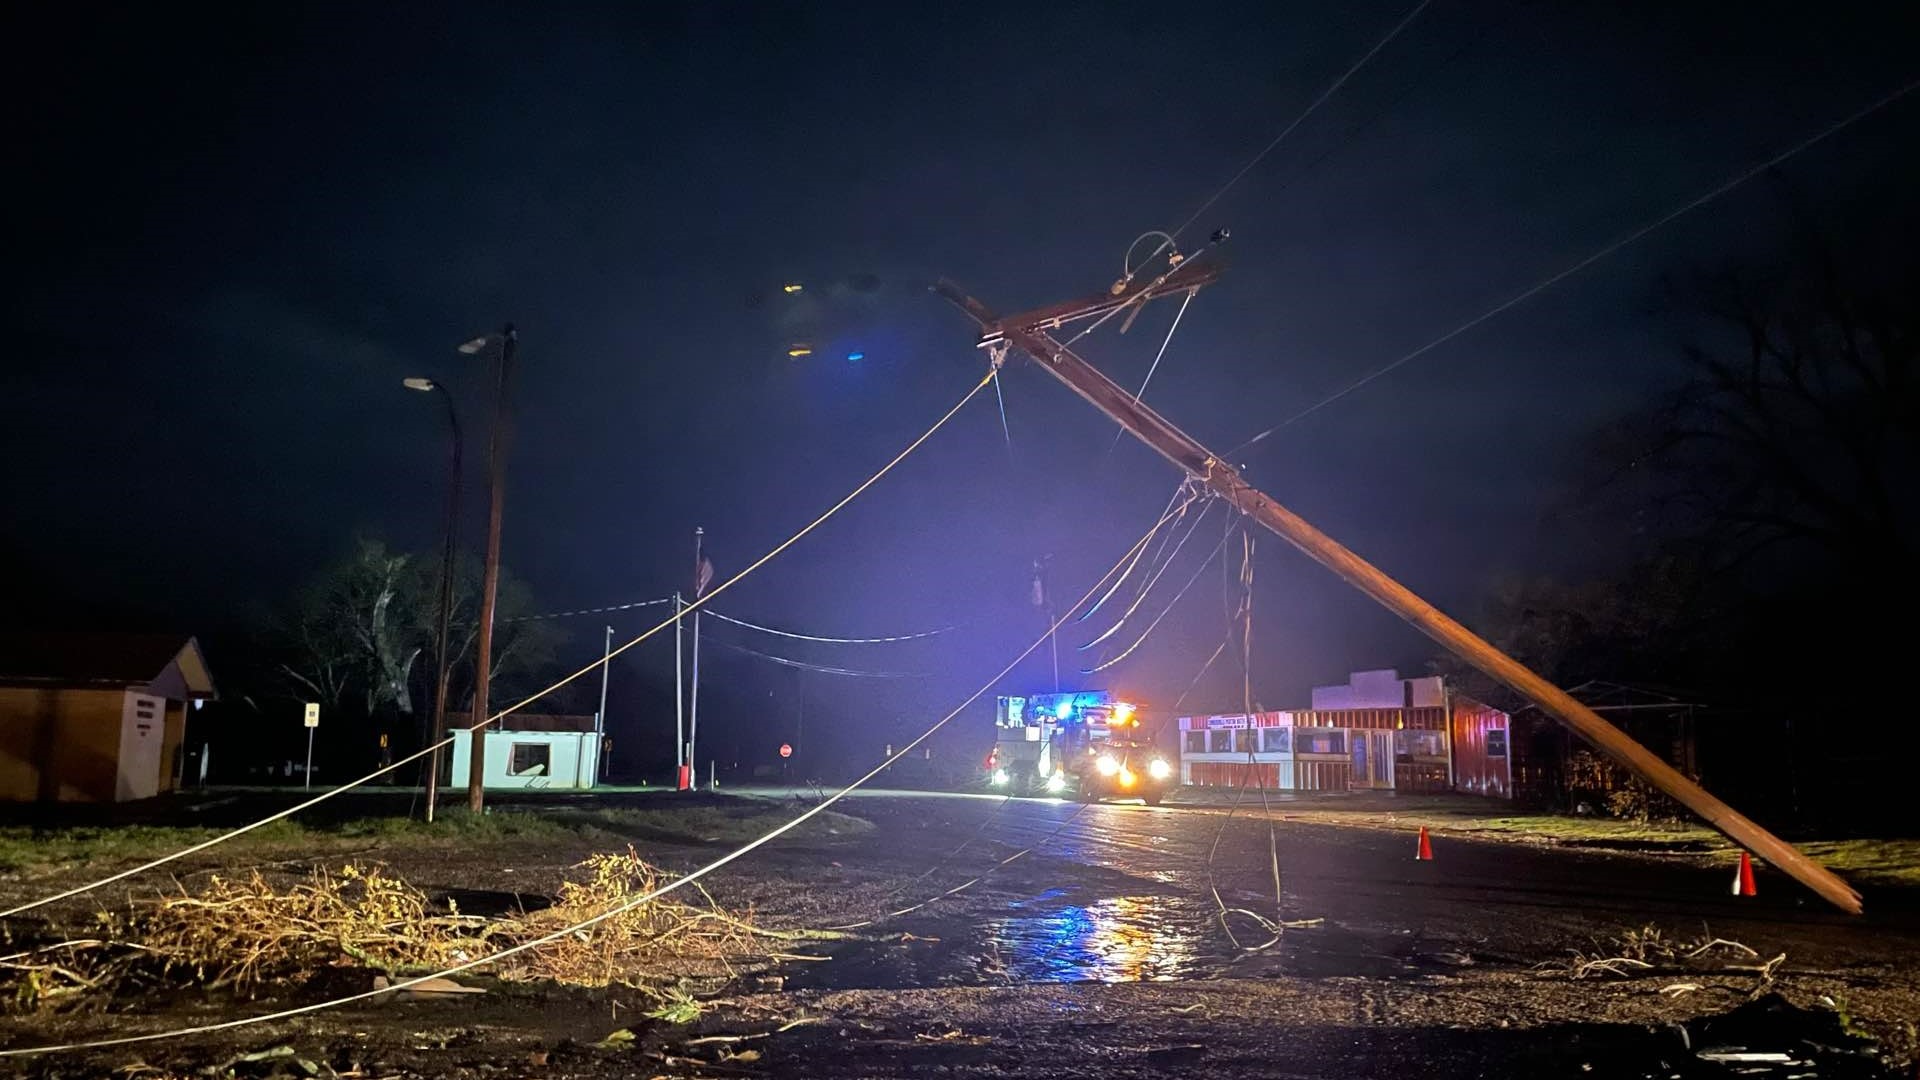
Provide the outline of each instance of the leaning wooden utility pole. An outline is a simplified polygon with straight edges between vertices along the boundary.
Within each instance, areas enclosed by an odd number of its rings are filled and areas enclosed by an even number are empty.
[[[1084,302],[1056,305],[1032,314],[1000,319],[948,281],[934,288],[973,317],[983,329],[982,343],[1001,362],[1007,344],[1026,352],[1044,370],[1181,469],[1251,517],[1481,671],[1507,685],[1619,763],[1682,804],[1737,843],[1787,873],[1842,910],[1859,915],[1863,909],[1860,894],[1839,877],[1715,797],[1573,697],[1507,655],[1273,499],[1249,485],[1236,470],[1055,339],[1046,330],[1062,324],[1061,311],[1085,311]],[[1199,287],[1199,281],[1163,280],[1118,296],[1119,302],[1144,304],[1157,296],[1174,295]]]

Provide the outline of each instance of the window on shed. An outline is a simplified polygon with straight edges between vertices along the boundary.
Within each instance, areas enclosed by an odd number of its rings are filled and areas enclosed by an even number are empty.
[[[533,743],[512,743],[509,775],[545,775],[550,771],[551,745],[545,742]]]
[[[1208,732],[1208,746],[1209,752],[1220,753],[1227,753],[1232,751],[1232,731],[1228,729],[1213,729]]]
[[[1263,751],[1270,753],[1291,753],[1293,749],[1292,736],[1292,729],[1288,727],[1269,727],[1262,730]]]
[[[1204,753],[1206,749],[1206,731],[1189,731],[1184,733],[1185,738],[1184,747],[1186,753]]]
[[[1235,751],[1239,753],[1256,753],[1259,731],[1253,728],[1236,729],[1235,736]]]
[[[1485,740],[1486,754],[1490,757],[1506,757],[1508,752],[1507,741],[1507,733],[1505,729],[1494,728],[1486,731]]]

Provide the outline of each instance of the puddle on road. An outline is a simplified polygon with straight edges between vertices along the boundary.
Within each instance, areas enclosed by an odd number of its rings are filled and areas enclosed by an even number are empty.
[[[1012,983],[1093,981],[1100,982],[1164,981],[1206,976],[1218,968],[1190,914],[1176,911],[1163,897],[1112,897],[1084,905],[1062,905],[991,920],[981,927],[982,974],[992,981]]]
[[[1403,977],[1457,966],[1442,954],[1422,955],[1416,942],[1404,936],[1368,935],[1332,923],[1288,931],[1275,949],[1249,954],[1239,952],[1221,931],[1212,906],[1191,899],[1162,896],[1107,897],[1075,904],[1068,890],[1053,889],[1007,906],[1005,914],[985,919],[928,919],[898,925],[911,939],[860,942],[835,951],[835,961],[792,972],[788,986],[827,989],[881,989],[914,986],[1013,985],[1037,983],[1171,981],[1225,977],[1289,976],[1315,979],[1334,976]],[[1252,931],[1236,922],[1243,939]]]

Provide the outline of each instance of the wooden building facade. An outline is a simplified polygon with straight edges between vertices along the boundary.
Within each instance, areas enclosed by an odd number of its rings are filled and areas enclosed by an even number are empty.
[[[105,802],[149,798],[176,787],[188,714],[198,703],[215,697],[215,688],[197,642],[193,638],[113,634],[15,634],[0,636],[0,801]]]

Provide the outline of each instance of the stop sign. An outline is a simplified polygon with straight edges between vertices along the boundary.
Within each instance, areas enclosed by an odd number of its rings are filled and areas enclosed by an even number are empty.
[[[783,743],[779,748],[779,754],[783,759],[792,757],[793,750],[790,744]]]

